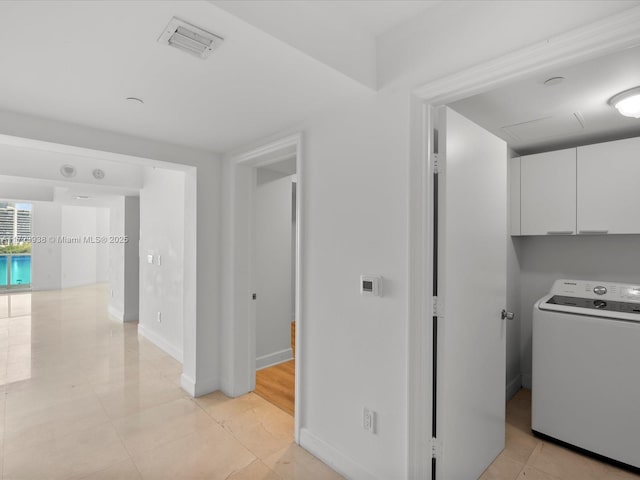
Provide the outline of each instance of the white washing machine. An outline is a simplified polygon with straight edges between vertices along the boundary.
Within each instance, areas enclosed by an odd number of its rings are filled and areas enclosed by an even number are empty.
[[[550,293],[536,303],[533,310],[532,371],[532,430],[537,433],[635,468],[640,468],[640,286],[596,281],[556,280]]]

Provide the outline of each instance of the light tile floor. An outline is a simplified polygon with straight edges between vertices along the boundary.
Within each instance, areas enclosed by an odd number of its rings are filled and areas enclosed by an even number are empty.
[[[522,389],[507,403],[506,448],[482,475],[481,480],[640,480],[639,476],[574,452],[549,442],[543,441],[533,436],[530,429],[531,421],[531,390]]]
[[[0,295],[0,466],[4,480],[42,480],[65,479],[87,480],[172,479],[284,480],[288,479],[325,480],[342,478],[323,463],[292,442],[293,418],[253,393],[232,400],[218,392],[193,400],[179,388],[181,365],[137,334],[137,326],[111,320],[106,314],[107,286],[91,286],[59,291]],[[534,438],[530,433],[530,392],[523,390],[507,406],[507,447],[482,476],[483,480],[630,480],[638,477]]]
[[[234,399],[215,393],[193,400],[179,386],[181,365],[149,342],[137,335],[137,325],[117,322],[106,315],[107,286],[101,285],[57,291],[0,295],[0,464],[3,480],[89,479],[93,480],[160,479],[185,480],[197,479],[262,480],[306,479],[341,479],[339,475],[293,442],[293,418],[253,393]]]

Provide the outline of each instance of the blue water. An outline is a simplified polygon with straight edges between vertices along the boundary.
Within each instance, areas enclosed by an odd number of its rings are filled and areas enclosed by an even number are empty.
[[[31,282],[31,255],[16,255],[11,257],[11,286],[24,285],[29,285]],[[0,287],[6,287],[8,274],[7,268],[8,264],[8,256],[0,256]]]
[[[6,287],[7,285],[7,265],[8,263],[7,258],[9,257],[4,256],[0,256],[0,287]]]

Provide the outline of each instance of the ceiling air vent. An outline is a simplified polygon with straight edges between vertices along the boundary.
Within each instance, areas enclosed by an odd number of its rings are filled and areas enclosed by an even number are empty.
[[[207,57],[225,41],[222,37],[209,32],[183,21],[175,17],[173,17],[159,38],[158,42],[172,46],[203,59]]]

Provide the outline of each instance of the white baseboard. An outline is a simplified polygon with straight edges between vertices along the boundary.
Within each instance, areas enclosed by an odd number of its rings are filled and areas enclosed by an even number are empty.
[[[124,322],[124,314],[121,310],[116,307],[112,305],[108,305],[108,314],[121,322]]]
[[[190,377],[183,373],[181,376],[181,385],[182,389],[186,391],[191,397],[195,397],[195,381]]]
[[[216,378],[212,378],[197,382],[197,383],[189,376],[183,373],[181,376],[181,387],[194,398],[211,393],[220,389],[219,380]]]
[[[532,374],[530,373],[523,373],[522,376],[522,385],[524,388],[531,389],[532,387]]]
[[[183,363],[183,351],[177,348],[161,336],[155,332],[147,328],[146,329],[144,325],[140,324],[138,326],[138,333],[161,349],[168,354],[181,363]]]
[[[291,348],[290,348],[259,357],[256,360],[256,370],[260,370],[272,366],[289,361],[293,359],[293,352]]]
[[[522,385],[522,378],[521,374],[517,374],[506,386],[506,399],[509,400],[521,389]]]
[[[339,451],[316,436],[307,429],[303,427],[300,431],[300,445],[305,449],[328,465],[344,477],[351,480],[379,480],[379,478],[369,472],[362,466],[345,456]]]

